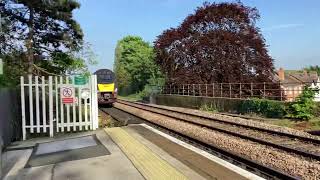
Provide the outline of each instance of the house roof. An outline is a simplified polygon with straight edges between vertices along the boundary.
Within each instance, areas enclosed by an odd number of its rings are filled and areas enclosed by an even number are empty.
[[[313,71],[309,72],[304,71],[292,70],[286,70],[284,73],[284,80],[280,80],[280,82],[286,84],[291,85],[305,83],[310,84],[319,80],[319,75],[318,77],[317,72]],[[277,78],[280,79],[278,74]]]

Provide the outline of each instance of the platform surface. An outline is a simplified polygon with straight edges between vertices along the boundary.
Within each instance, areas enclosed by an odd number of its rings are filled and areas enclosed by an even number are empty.
[[[76,138],[71,138],[63,140],[56,141],[45,143],[40,143],[38,146],[36,152],[35,150],[35,155],[38,155],[52,153],[62,151],[77,149],[83,148],[91,146],[95,146],[98,144],[92,135],[89,136],[85,136]]]
[[[103,130],[90,132],[91,134],[95,134],[97,138],[101,143],[104,146],[109,150],[111,154],[93,157],[77,160],[73,160],[40,166],[25,168],[26,165],[32,153],[32,149],[18,150],[14,150],[4,153],[2,158],[9,167],[5,167],[7,170],[4,180],[104,180],[108,179],[117,180],[143,180],[144,178],[131,162]],[[63,138],[59,138],[59,141],[70,138],[71,137],[66,136]],[[76,137],[82,137],[80,132]],[[84,137],[88,135],[88,133],[83,133]],[[45,141],[39,138],[39,142],[43,142]],[[46,157],[46,153],[41,155],[42,156]],[[21,147],[18,143],[15,145]],[[86,146],[90,148],[94,146]],[[73,135],[72,138],[76,138]],[[27,143],[31,145],[31,142]],[[73,149],[74,150],[80,150],[78,149]]]
[[[56,139],[42,139],[30,140],[26,142],[17,143],[8,151],[2,157],[6,164],[4,180],[94,180],[100,180],[110,179],[114,180],[170,179],[184,179],[197,180],[212,179],[214,180],[221,179],[225,180],[232,179],[263,179],[259,177],[192,146],[145,124],[136,124],[122,127],[110,128],[95,131],[62,136]],[[28,149],[19,149],[24,146]],[[108,150],[106,154],[104,150]],[[99,147],[99,149],[93,149]]]

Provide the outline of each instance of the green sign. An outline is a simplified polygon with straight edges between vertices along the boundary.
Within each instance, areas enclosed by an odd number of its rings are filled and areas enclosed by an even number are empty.
[[[76,76],[74,79],[74,84],[77,85],[83,85],[87,84],[87,78],[84,76]]]
[[[0,75],[4,74],[3,73],[3,62],[1,58],[0,59]]]

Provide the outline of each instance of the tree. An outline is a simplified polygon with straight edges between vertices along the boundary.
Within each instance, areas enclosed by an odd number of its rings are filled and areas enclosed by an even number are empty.
[[[20,59],[25,58],[22,56],[24,56],[22,52],[18,51],[14,51],[10,53],[12,54],[2,55],[1,58],[2,58],[4,63],[3,69],[3,73],[4,74],[0,75],[0,88],[3,87],[14,87],[18,84],[19,84],[20,79],[20,75],[24,73],[26,70],[26,65],[25,61],[21,61]]]
[[[311,72],[312,71],[317,72],[318,76],[320,76],[320,67],[317,65],[313,66],[310,66],[303,69],[307,71],[307,72]]]
[[[72,12],[81,6],[76,0],[0,0],[0,11],[10,22],[10,36],[7,37],[6,42],[10,41],[14,43],[7,43],[13,45],[19,46],[13,49],[26,49],[26,57],[28,64],[28,72],[30,75],[33,71],[34,63],[36,59],[43,60],[48,60],[51,56],[51,54],[73,50],[78,50],[82,42],[83,35],[79,24],[73,19]]]
[[[157,66],[154,61],[154,52],[152,47],[146,42],[142,40],[142,38],[135,36],[127,36],[120,40],[117,45],[115,52],[115,57],[114,70],[116,75],[120,93],[125,94],[135,93],[141,91],[148,82],[157,75],[158,70]]]
[[[201,7],[197,8],[194,14],[188,16],[179,27],[166,30],[159,36],[155,42],[156,61],[168,79],[167,83],[181,84],[225,82],[269,82],[273,80],[274,71],[273,60],[268,54],[264,38],[255,24],[260,17],[256,8],[251,8],[239,3],[206,3]]]
[[[303,91],[298,97],[296,101],[290,104],[288,109],[288,113],[287,117],[292,118],[300,119],[304,120],[308,120],[314,117],[314,109],[316,106],[316,104],[314,100],[316,93],[319,92],[319,89],[311,89],[310,87],[306,86],[305,86]]]

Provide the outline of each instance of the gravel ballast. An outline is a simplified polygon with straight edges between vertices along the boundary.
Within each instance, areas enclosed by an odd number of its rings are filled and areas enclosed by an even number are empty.
[[[232,136],[195,125],[164,116],[155,114],[117,103],[116,102],[115,107],[123,110],[130,113],[134,114],[139,117],[147,120],[190,137],[201,141],[205,143],[213,145],[250,159],[260,163],[267,166],[277,169],[292,175],[301,177],[304,179],[320,179],[320,164],[318,161],[310,160],[304,158],[297,155],[293,155],[277,149]]]
[[[236,123],[249,126],[261,128],[274,131],[286,133],[299,136],[320,140],[320,136],[315,136],[303,131],[290,128],[286,127],[279,126],[265,123],[248,119],[245,119],[240,117],[236,117],[214,113],[207,112],[199,110],[190,109],[186,108],[176,107],[165,106],[152,104],[146,104],[151,106],[158,107],[166,109],[185,113],[185,112],[196,115],[201,115],[207,117],[214,118],[220,120]]]

